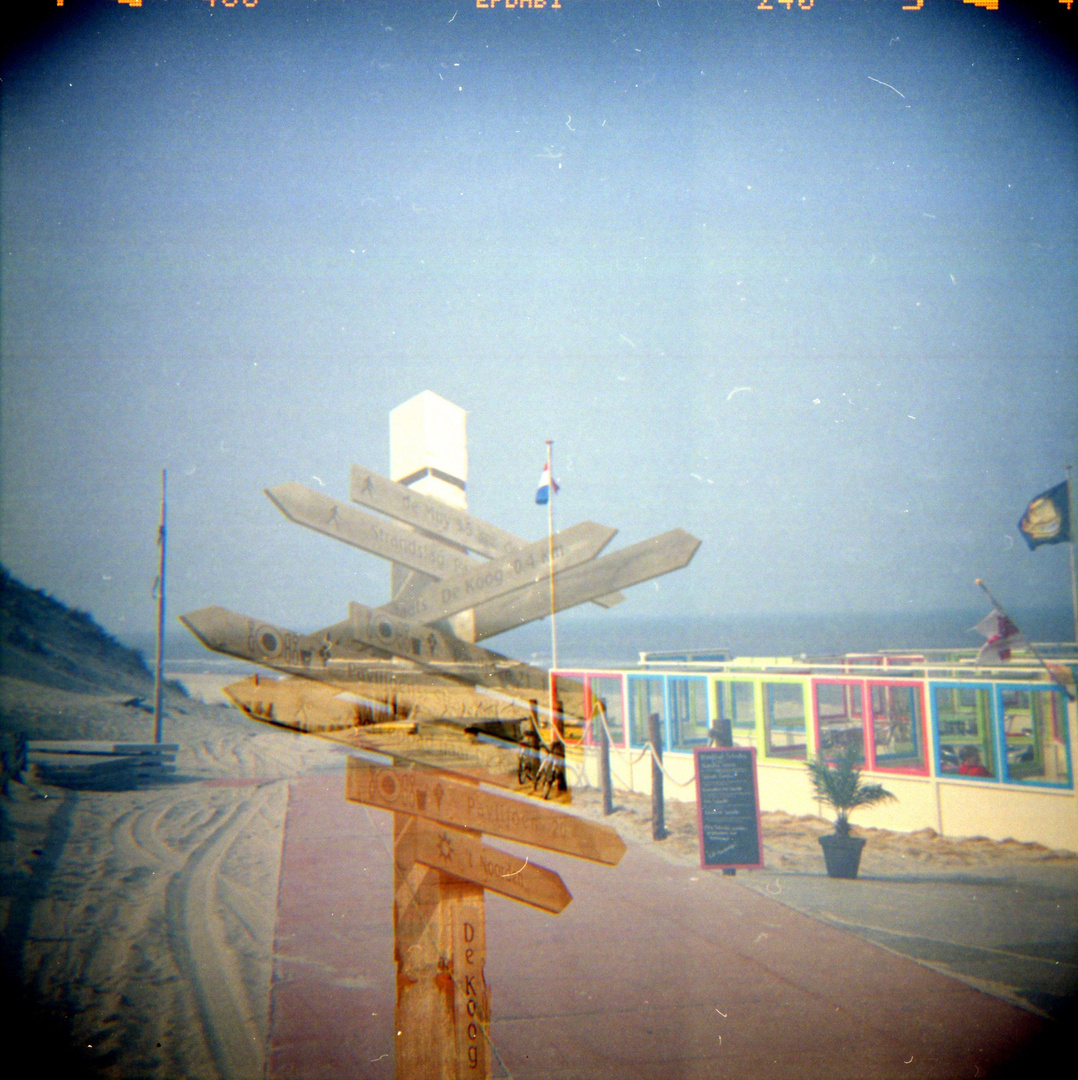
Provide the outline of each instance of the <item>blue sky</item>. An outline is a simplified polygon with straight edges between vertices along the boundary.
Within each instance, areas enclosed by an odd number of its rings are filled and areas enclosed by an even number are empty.
[[[681,525],[704,542],[687,570],[636,590],[607,616],[902,610],[978,605],[977,575],[1013,605],[1069,605],[1066,546],[1028,551],[1014,526],[1026,503],[1078,459],[1078,114],[1073,56],[1057,44],[1071,14],[1045,3],[1043,22],[949,0],[904,13],[901,3],[816,2],[809,11],[728,0],[563,0],[561,9],[480,11],[464,0],[377,3],[267,0],[230,9],[201,0],[146,0],[142,8],[72,0],[6,58],[0,114],[0,496],[0,558],[20,578],[94,614],[121,636],[150,629],[159,470],[169,469],[171,611],[216,603],[302,629],[342,619],[349,599],[378,604],[389,587],[383,564],[286,522],[261,489],[292,479],[345,498],[351,461],[388,472],[388,410],[429,388],[468,409],[471,510],[530,539],[544,534],[545,516],[532,500],[547,437],[555,440],[559,525],[592,518],[621,528],[612,548]]]

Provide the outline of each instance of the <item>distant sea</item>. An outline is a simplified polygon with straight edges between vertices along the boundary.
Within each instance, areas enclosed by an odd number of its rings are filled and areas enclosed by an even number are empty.
[[[915,613],[904,612],[695,616],[652,618],[566,613],[557,618],[558,658],[560,668],[635,665],[641,651],[724,650],[733,655],[760,656],[829,655],[887,649],[976,648],[984,641],[972,628],[988,612],[986,608]],[[193,636],[181,629],[167,633],[166,658],[170,671],[237,673],[254,669],[252,665],[207,651]],[[548,667],[551,656],[550,626],[548,618],[483,642],[487,647],[528,662]],[[1071,614],[1067,608],[1011,610],[1009,614],[1028,639],[1038,642],[1075,640]],[[155,649],[153,637],[127,638],[126,643],[140,650],[152,666]]]

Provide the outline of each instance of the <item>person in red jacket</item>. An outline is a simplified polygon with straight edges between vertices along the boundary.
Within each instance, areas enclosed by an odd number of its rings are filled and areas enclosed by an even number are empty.
[[[959,766],[958,771],[960,775],[979,777],[988,777],[992,775],[982,762],[979,751],[975,746],[968,745],[963,747],[959,753]]]

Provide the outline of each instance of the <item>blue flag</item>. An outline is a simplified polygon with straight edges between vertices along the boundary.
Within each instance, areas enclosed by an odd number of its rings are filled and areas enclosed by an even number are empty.
[[[1064,481],[1034,498],[1028,505],[1018,527],[1031,550],[1042,545],[1069,542],[1071,538],[1068,483]]]

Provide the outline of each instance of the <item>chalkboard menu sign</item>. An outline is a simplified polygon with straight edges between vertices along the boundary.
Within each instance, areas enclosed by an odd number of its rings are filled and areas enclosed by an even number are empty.
[[[735,747],[694,750],[697,795],[698,829],[702,867],[763,867],[763,857],[754,748]]]

